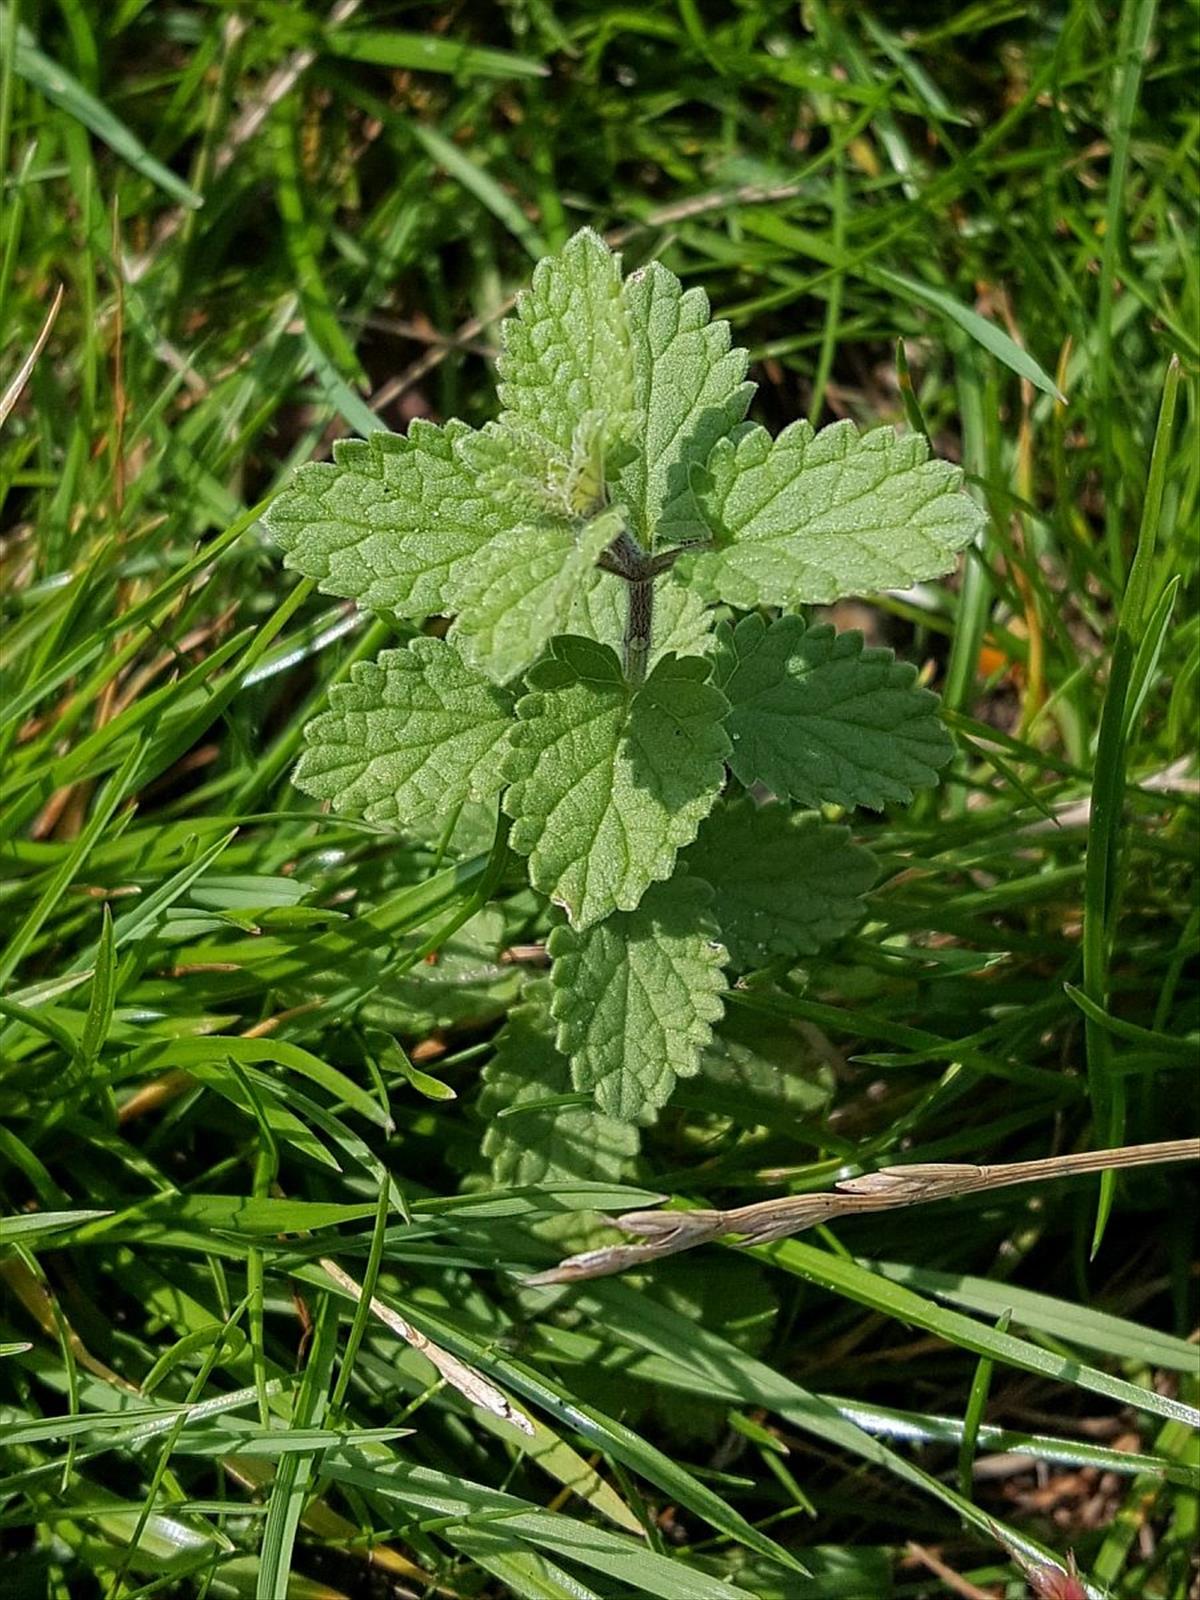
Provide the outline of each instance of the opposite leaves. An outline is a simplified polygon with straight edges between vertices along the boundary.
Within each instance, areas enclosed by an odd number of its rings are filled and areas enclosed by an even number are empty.
[[[449,627],[355,668],[311,726],[295,782],[338,808],[436,840],[452,828],[451,855],[488,846],[498,794],[533,887],[567,912],[550,939],[556,1051],[540,990],[511,1015],[485,1079],[484,1111],[520,1103],[526,1111],[487,1135],[496,1173],[511,1182],[616,1171],[636,1146],[628,1124],[652,1120],[677,1078],[694,1072],[721,1006],[723,962],[745,971],[808,955],[854,926],[875,873],[873,858],[813,812],[825,805],[880,808],[934,783],[951,747],[913,670],[854,634],[758,613],[909,585],[945,573],[984,521],[954,465],[930,459],[924,437],[798,423],[774,437],[743,420],[752,389],[726,323],[711,321],[707,298],[655,262],[628,275],[597,235],[585,229],[538,269],[501,332],[500,417],[477,430],[456,421],[335,445],[333,463],[303,467],[265,516],[290,565],[330,592],[399,618],[449,617]],[[774,794],[771,804],[720,796],[725,785]],[[574,1092],[594,1093],[595,1106],[565,1102],[567,1059]],[[714,603],[751,614],[717,627]]]
[[[569,635],[552,641],[551,656],[527,674],[532,692],[519,702],[504,774],[511,784],[502,803],[514,822],[510,840],[514,849],[529,856],[531,882],[566,910],[573,925],[583,929],[616,911],[633,911],[650,884],[670,876],[678,849],[691,842],[720,789],[729,742],[722,724],[728,702],[709,681],[712,666],[702,658],[664,657],[639,689],[632,691],[611,648]]]

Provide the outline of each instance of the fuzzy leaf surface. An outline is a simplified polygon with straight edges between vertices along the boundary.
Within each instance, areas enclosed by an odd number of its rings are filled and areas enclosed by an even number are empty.
[[[594,1105],[560,1105],[544,1104],[572,1091],[570,1063],[555,1046],[555,1024],[550,1012],[550,983],[544,980],[528,985],[523,1002],[512,1009],[496,1041],[495,1055],[484,1069],[479,1111],[489,1122],[481,1149],[491,1161],[495,1182],[517,1186],[557,1180],[619,1180],[639,1148],[637,1128],[607,1115]],[[500,1117],[498,1113],[514,1108],[517,1114]]]
[[[695,556],[692,571],[704,594],[747,610],[762,605],[794,606],[903,587],[944,574],[984,524],[984,512],[960,487],[961,470],[949,462],[929,459],[926,441],[920,434],[899,435],[887,426],[860,435],[851,421],[840,421],[816,433],[804,420],[789,426],[775,439],[758,425],[746,425],[718,443],[709,458],[699,502],[717,539],[718,549]]]
[[[784,616],[770,623],[753,613],[732,629],[722,627],[717,658],[717,678],[732,707],[727,724],[732,743],[731,769],[746,787],[760,781],[776,795],[814,809],[824,803],[881,809],[890,802],[909,803],[916,789],[937,784],[938,769],[948,761],[954,748],[937,714],[938,696],[916,685],[916,668],[896,661],[892,650],[866,647],[861,632],[837,632],[826,623],[808,627],[798,616]]]
[[[264,524],[284,550],[286,565],[317,581],[322,591],[352,599],[367,609],[389,609],[404,617],[420,617],[448,610],[450,577],[506,525],[505,513],[484,489],[461,452],[473,430],[453,420],[443,428],[416,420],[405,437],[378,432],[366,440],[339,441],[334,447],[334,462],[305,464],[265,513]]]
[[[527,678],[532,692],[519,702],[504,774],[510,783],[503,805],[514,821],[510,842],[514,849],[529,856],[531,882],[564,908],[575,927],[584,928],[618,910],[633,911],[650,884],[670,876],[678,850],[692,840],[721,785],[729,742],[722,725],[728,702],[710,681],[711,663],[696,657],[663,657],[637,692],[629,690],[613,649],[582,637],[564,636],[551,641],[551,657],[534,667]]]
[[[330,710],[314,719],[306,729],[307,746],[295,771],[294,782],[307,793],[372,822],[399,824],[439,812],[446,817],[466,800],[484,801],[501,789],[500,758],[513,723],[513,698],[467,666],[454,647],[439,639],[419,637],[402,650],[383,651],[375,661],[355,664],[348,682],[330,688]]]
[[[603,514],[588,523],[575,525],[559,520],[516,529],[495,540],[466,567],[451,593],[458,615],[451,634],[468,661],[499,683],[510,681],[538,658],[552,636],[565,631],[576,595],[591,580],[596,560],[617,530],[612,514]]]
[[[863,915],[862,897],[878,876],[874,855],[851,841],[848,829],[775,802],[760,806],[746,798],[721,804],[702,826],[696,843],[685,856],[688,869],[715,888],[721,932],[734,966],[743,970],[763,965],[771,956],[807,956],[848,931]]]
[[[630,274],[623,288],[633,366],[635,458],[618,474],[619,495],[633,513],[635,531],[647,549],[707,538],[707,526],[699,514],[689,482],[693,467],[702,467],[716,442],[743,419],[755,386],[746,381],[747,351],[732,346],[728,322],[711,320],[708,298],[701,288],[684,290],[678,278],[656,262]]]
[[[714,614],[697,592],[668,573],[656,580],[654,591],[653,639],[649,663],[651,667],[664,655],[706,655],[715,645]],[[581,634],[620,650],[626,625],[627,605],[627,586],[621,578],[596,568],[576,592],[565,631]]]
[[[627,433],[633,386],[628,325],[621,297],[620,260],[591,229],[578,231],[558,255],[538,262],[529,288],[518,297],[515,315],[501,323],[501,352],[497,362],[498,392],[503,407],[502,422],[524,428],[540,440],[546,463],[570,464],[602,434],[601,450]]]
[[[636,911],[617,914],[583,932],[562,925],[552,931],[548,945],[552,957],[553,1013],[558,1023],[558,1049],[570,1057],[573,1082],[579,1089],[591,1089],[601,1110],[623,1122],[649,1123],[669,1097],[677,1078],[694,1076],[723,1006],[725,952],[719,941],[708,885],[684,874],[650,889]]]

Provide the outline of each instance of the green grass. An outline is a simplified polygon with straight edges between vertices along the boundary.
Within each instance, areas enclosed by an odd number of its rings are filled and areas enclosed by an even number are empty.
[[[1092,1595],[1178,1600],[1196,1580],[1196,1298],[1188,1175],[1174,1168],[861,1219],[746,1253],[711,1247],[634,1279],[530,1292],[518,1278],[595,1235],[595,1216],[666,1194],[738,1205],[895,1160],[1004,1160],[1192,1132],[1200,1029],[1195,734],[1199,712],[1196,189],[1195,16],[1151,3],[896,8],[546,3],[477,7],[323,6],[12,0],[0,9],[0,397],[34,351],[60,284],[64,302],[2,428],[0,949],[0,1584],[14,1596],[634,1596],[869,1600],[950,1593],[908,1540],[993,1596],[1027,1592],[1006,1551],[1075,1550]],[[534,258],[585,222],[703,285],[754,356],[761,417],[908,421],[962,460],[992,522],[955,581],[875,601],[870,627],[930,666],[961,751],[938,796],[863,829],[888,868],[862,930],[801,970],[769,973],[732,997],[722,1050],[675,1097],[626,1185],[489,1188],[478,1072],[546,930],[500,847],[470,855],[325,819],[288,784],[305,717],[391,632],[286,575],[257,518],[288,472],[342,434],[423,415],[487,418],[491,329]],[[440,1347],[436,1367],[393,1324]],[[366,1287],[355,1300],[321,1261]]]

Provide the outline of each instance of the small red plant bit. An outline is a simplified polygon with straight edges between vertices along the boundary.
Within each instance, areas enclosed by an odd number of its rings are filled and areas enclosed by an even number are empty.
[[[1068,1553],[1066,1570],[1050,1566],[1027,1568],[1027,1574],[1032,1591],[1037,1600],[1088,1600],[1086,1591],[1079,1578],[1073,1553]]]
[[[1018,1561],[1024,1572],[1035,1600],[1088,1600],[1087,1592],[1079,1578],[1073,1552],[1069,1552],[1065,1569],[1050,1564],[1036,1565],[1018,1557]]]
[[[1074,1553],[1068,1551],[1065,1568],[1048,1561],[1042,1562],[1033,1560],[1003,1539],[993,1525],[994,1535],[1011,1560],[1020,1568],[1029,1586],[1033,1600],[1089,1600],[1089,1594],[1078,1574]]]

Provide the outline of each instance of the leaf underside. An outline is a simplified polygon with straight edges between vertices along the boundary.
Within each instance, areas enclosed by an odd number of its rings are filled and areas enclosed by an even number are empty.
[[[745,786],[762,783],[776,795],[814,809],[824,804],[881,809],[890,802],[909,803],[916,789],[937,784],[939,768],[948,761],[954,748],[937,714],[937,696],[916,685],[916,668],[897,661],[889,649],[865,647],[862,634],[822,624],[807,627],[799,616],[784,616],[769,624],[754,613],[732,629],[722,627],[717,662],[717,678],[732,707],[727,725],[732,745],[730,768]]]
[[[569,1058],[576,1087],[593,1091],[600,1110],[622,1121],[648,1123],[669,1097],[677,1078],[694,1076],[722,1009],[724,954],[711,908],[712,892],[708,885],[683,873],[649,890],[636,911],[617,914],[583,932],[562,925],[552,932],[548,946],[554,961],[552,1011],[558,1023],[557,1046]]]

